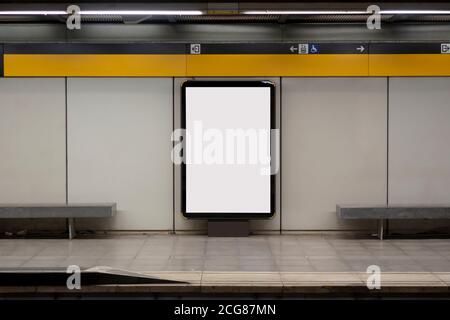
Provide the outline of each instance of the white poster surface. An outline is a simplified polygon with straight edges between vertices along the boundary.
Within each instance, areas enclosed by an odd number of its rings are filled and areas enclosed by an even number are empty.
[[[270,140],[271,118],[271,86],[244,87],[220,86],[191,87],[187,86],[185,90],[185,127],[186,131],[185,160],[185,213],[202,213],[209,214],[232,213],[271,214]]]

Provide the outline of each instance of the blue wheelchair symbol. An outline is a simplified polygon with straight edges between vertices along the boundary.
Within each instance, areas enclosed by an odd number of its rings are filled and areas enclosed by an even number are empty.
[[[311,54],[315,54],[319,53],[319,45],[317,44],[310,44],[309,53]]]

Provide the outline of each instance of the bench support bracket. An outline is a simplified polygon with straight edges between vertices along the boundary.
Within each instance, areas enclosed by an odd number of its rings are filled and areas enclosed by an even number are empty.
[[[249,231],[249,220],[208,220],[208,237],[248,237],[250,232]]]
[[[74,238],[76,233],[75,230],[74,223],[74,219],[72,218],[68,218],[67,221],[67,229],[69,237],[69,239],[73,239]]]
[[[385,237],[385,235],[388,235],[389,227],[389,220],[387,219],[379,219],[378,226],[378,236],[380,240],[383,240]]]

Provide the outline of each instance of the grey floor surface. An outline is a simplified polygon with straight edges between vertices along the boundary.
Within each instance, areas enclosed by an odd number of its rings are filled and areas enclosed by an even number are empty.
[[[450,239],[377,240],[373,238],[359,239],[346,238],[341,236],[306,235],[258,236],[243,238],[209,238],[205,236],[175,235],[144,235],[142,236],[116,236],[106,239],[0,239],[0,268],[55,267],[64,267],[75,264],[82,267],[105,266],[136,271],[233,271],[325,272],[365,272],[369,265],[378,265],[384,272],[450,272]]]

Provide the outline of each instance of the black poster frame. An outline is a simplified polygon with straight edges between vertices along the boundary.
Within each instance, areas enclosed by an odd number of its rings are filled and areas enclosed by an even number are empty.
[[[186,165],[184,161],[181,164],[181,210],[184,217],[192,219],[206,219],[210,220],[215,219],[241,219],[245,220],[252,219],[265,219],[273,217],[275,213],[276,193],[276,176],[271,169],[270,184],[270,212],[253,212],[255,213],[244,212],[240,213],[236,212],[213,212],[209,213],[201,212],[186,212]],[[246,80],[238,81],[233,80],[227,81],[221,81],[190,80],[184,82],[181,87],[181,129],[186,130],[186,89],[192,87],[266,87],[270,88],[270,130],[276,129],[276,116],[275,83],[268,81],[250,81]],[[272,134],[270,134],[270,147],[271,167],[274,163],[273,158],[274,150],[274,142],[272,138]],[[187,145],[183,145],[183,153],[186,146]]]

